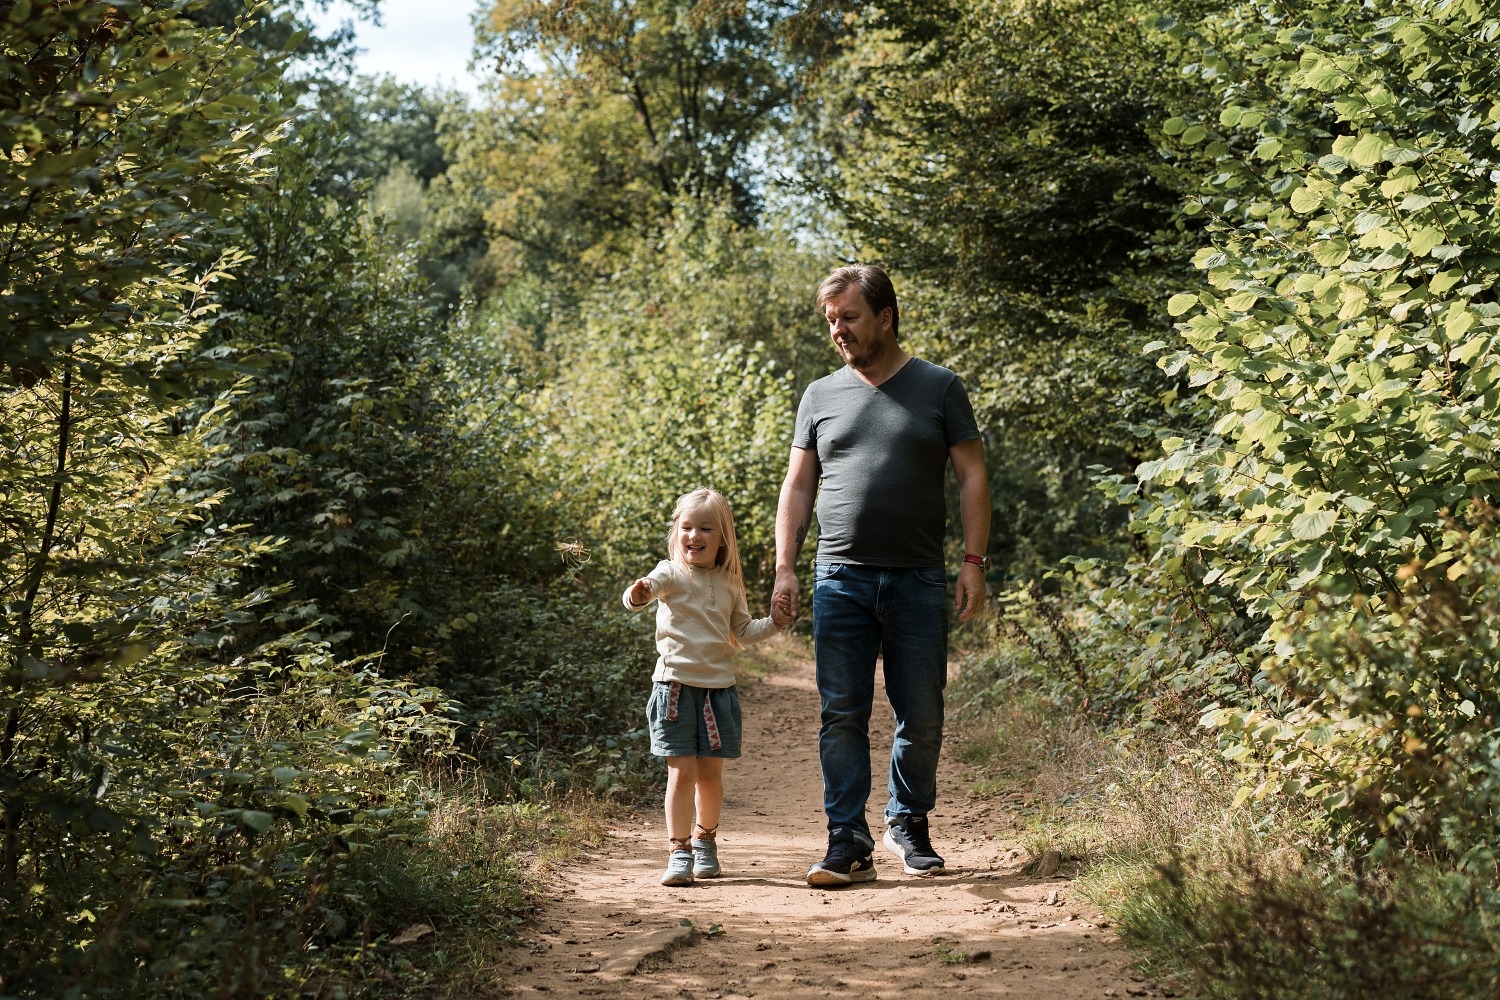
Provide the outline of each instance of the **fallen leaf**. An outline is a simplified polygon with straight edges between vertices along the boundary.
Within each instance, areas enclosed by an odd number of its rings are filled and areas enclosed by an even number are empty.
[[[416,923],[409,926],[390,941],[392,945],[405,945],[416,941],[429,934],[434,933],[434,928],[426,923]]]

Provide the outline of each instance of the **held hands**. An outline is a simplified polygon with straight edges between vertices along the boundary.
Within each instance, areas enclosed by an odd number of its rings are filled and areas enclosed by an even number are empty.
[[[651,601],[653,595],[650,582],[644,578],[635,580],[629,592],[629,599],[631,604],[636,607],[642,607]]]
[[[784,619],[787,625],[797,617],[797,600],[799,585],[795,572],[788,569],[778,569],[773,587],[772,610],[773,622],[780,628],[785,628]]]
[[[771,615],[773,622],[778,629],[786,629],[796,618],[792,598],[784,592],[773,596]]]

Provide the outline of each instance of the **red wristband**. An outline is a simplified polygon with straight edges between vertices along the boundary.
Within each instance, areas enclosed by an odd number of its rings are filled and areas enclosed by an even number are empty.
[[[977,555],[970,553],[964,555],[963,562],[965,563],[978,565],[983,569],[987,569],[989,564],[989,558],[986,556]]]

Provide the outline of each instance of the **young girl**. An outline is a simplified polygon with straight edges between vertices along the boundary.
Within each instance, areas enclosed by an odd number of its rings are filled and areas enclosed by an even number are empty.
[[[731,659],[737,649],[777,634],[792,622],[790,600],[783,601],[768,618],[752,619],[748,611],[732,514],[724,496],[705,487],[681,496],[676,503],[667,542],[669,559],[660,562],[646,577],[636,580],[623,594],[624,605],[635,612],[658,600],[656,639],[659,655],[653,676],[654,688],[647,707],[652,753],[665,758],[668,770],[665,813],[670,850],[668,866],[661,879],[662,885],[681,886],[720,875],[716,838],[723,799],[723,760],[740,757],[741,714]]]

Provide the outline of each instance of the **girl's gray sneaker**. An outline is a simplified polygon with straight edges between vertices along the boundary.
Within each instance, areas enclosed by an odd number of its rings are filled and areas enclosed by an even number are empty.
[[[721,876],[721,870],[718,859],[716,841],[693,838],[691,842],[693,862],[692,873],[695,878],[715,878]]]
[[[691,885],[694,880],[693,868],[694,864],[694,851],[673,850],[669,855],[668,867],[660,879],[662,885],[674,887]]]

